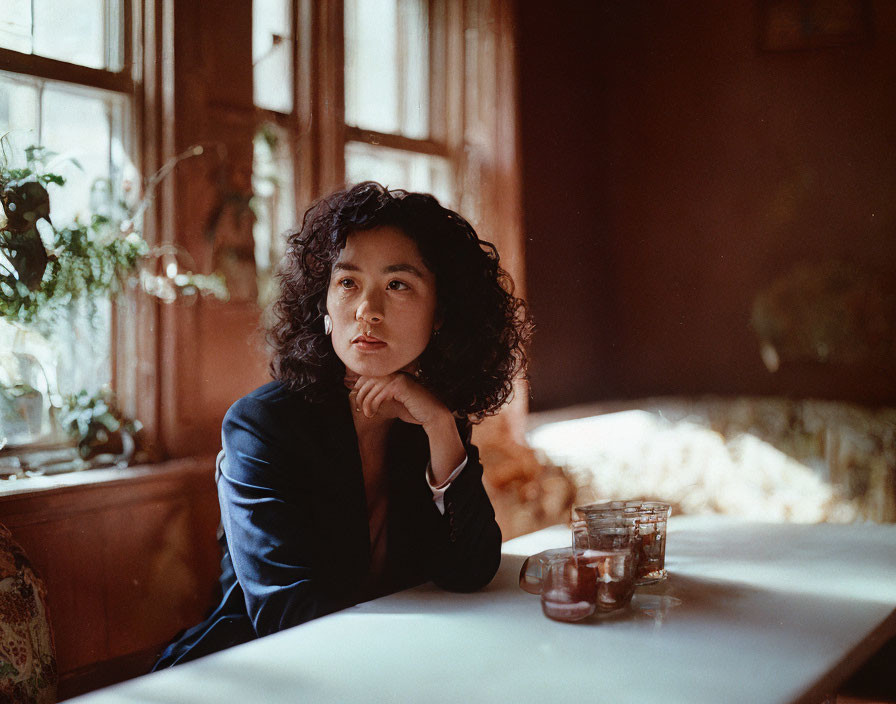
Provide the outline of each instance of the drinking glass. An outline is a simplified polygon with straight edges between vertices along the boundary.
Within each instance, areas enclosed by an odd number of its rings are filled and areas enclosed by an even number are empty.
[[[570,546],[546,550],[526,558],[521,568],[519,576],[519,585],[525,592],[536,595],[541,595],[545,571],[548,561],[556,556],[573,557],[573,550]]]
[[[638,524],[641,501],[605,501],[603,502],[576,507],[575,511],[586,522],[591,549],[611,550],[630,549],[633,555],[634,570],[637,570],[641,552],[641,537]]]
[[[523,563],[519,575],[519,584],[521,588],[531,594],[540,595],[542,591],[542,586],[547,563],[551,558],[559,556],[570,557],[576,554],[580,555],[590,548],[590,543],[586,521],[573,521],[571,528],[572,538],[571,546],[549,549],[528,557]]]
[[[637,585],[654,583],[665,579],[667,575],[664,564],[665,558],[666,536],[668,518],[671,514],[671,505],[664,502],[643,502],[639,511],[638,524],[640,536],[640,555]]]
[[[595,569],[597,584],[595,604],[598,611],[607,612],[623,608],[629,604],[633,596],[637,571],[636,553],[629,548],[619,549],[590,549],[581,560]]]
[[[591,616],[595,612],[597,593],[597,568],[587,560],[576,554],[570,555],[557,555],[547,560],[542,584],[541,601],[543,613],[551,619],[568,622],[575,622]]]

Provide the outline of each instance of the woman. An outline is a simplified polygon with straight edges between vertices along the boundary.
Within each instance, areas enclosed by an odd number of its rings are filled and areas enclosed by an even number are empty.
[[[470,422],[496,412],[511,394],[514,375],[525,367],[524,345],[532,330],[524,303],[512,295],[512,284],[491,244],[481,241],[467,221],[426,194],[392,191],[368,181],[319,202],[306,213],[301,229],[291,234],[280,273],[281,289],[269,338],[274,351],[271,367],[274,380],[235,403],[225,416],[216,477],[221,508],[222,600],[207,619],[169,645],[155,669],[177,664],[427,580],[449,590],[470,591],[487,585],[500,562],[501,535],[483,485],[478,451],[470,441]]]

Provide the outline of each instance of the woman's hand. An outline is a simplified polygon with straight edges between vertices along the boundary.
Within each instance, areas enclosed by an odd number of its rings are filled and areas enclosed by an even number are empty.
[[[378,377],[362,376],[346,376],[346,385],[351,387],[350,399],[355,409],[366,417],[397,418],[405,422],[421,425],[425,428],[452,416],[444,404],[420,384],[409,373],[397,372],[392,374]]]
[[[442,402],[420,384],[409,373],[397,372],[386,376],[374,377],[347,375],[344,382],[351,390],[350,401],[355,409],[366,417],[397,418],[405,422],[421,425],[429,438],[432,477],[436,486],[443,484],[454,470],[464,459],[466,452],[459,435],[452,414]]]

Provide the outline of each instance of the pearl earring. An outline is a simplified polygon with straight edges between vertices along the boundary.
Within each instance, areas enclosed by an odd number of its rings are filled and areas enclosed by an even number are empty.
[[[333,325],[332,320],[329,314],[324,314],[324,331],[326,335],[330,335],[333,330]]]

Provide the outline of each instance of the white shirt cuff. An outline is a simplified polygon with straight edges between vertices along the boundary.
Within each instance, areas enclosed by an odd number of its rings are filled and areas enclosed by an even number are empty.
[[[429,487],[432,492],[434,502],[441,515],[444,515],[445,511],[444,500],[444,494],[453,482],[465,467],[468,461],[468,457],[465,457],[463,461],[456,467],[445,481],[437,486],[434,483],[434,479],[432,472],[431,464],[427,464],[426,473],[426,480]]]

